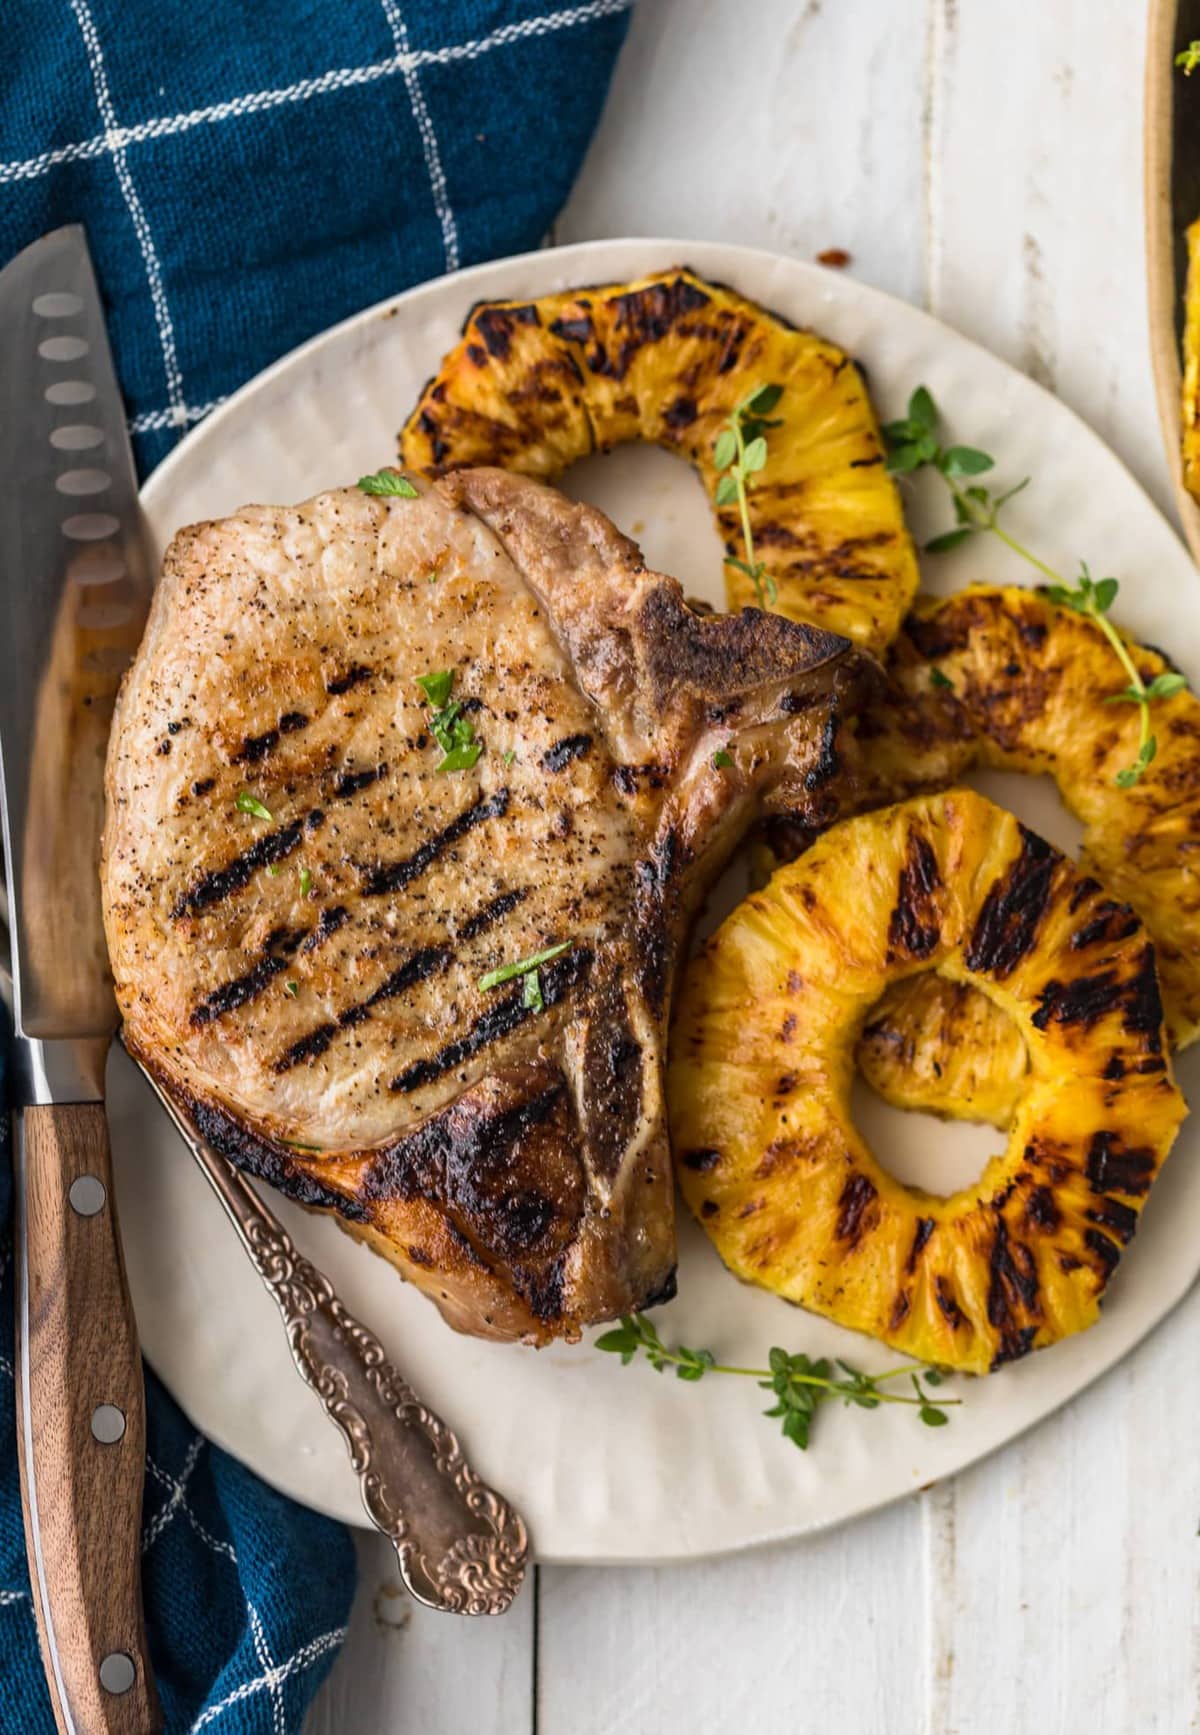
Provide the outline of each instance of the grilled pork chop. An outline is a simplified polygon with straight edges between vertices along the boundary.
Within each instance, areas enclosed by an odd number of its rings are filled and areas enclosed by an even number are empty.
[[[180,532],[170,549],[143,645],[121,695],[109,754],[104,886],[108,940],[127,1042],[233,1161],[365,1238],[433,1298],[453,1326],[485,1336],[543,1341],[673,1293],[674,1209],[661,1084],[671,977],[697,901],[747,825],[765,806],[819,817],[833,790],[838,717],[854,700],[866,667],[844,641],[771,615],[700,616],[602,515],[523,478],[477,469],[389,500],[341,489],[289,509],[258,507]]]

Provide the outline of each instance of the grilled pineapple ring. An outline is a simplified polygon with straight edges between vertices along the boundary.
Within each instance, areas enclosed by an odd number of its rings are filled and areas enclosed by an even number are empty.
[[[944,786],[980,766],[1052,775],[1066,806],[1085,826],[1080,863],[1136,910],[1154,940],[1168,1033],[1172,1047],[1185,1047],[1200,1035],[1200,749],[1200,698],[1187,690],[1154,704],[1157,756],[1132,789],[1118,787],[1115,773],[1137,756],[1138,720],[1135,707],[1107,703],[1124,676],[1096,626],[1030,589],[972,586],[944,600],[921,597],[889,657],[890,691],[859,722],[862,763],[851,770],[868,807],[920,789]],[[874,1089],[895,1105],[1007,1126],[1021,1077],[1019,1036],[995,1008],[932,978],[918,990],[908,983],[889,994],[864,1033],[858,1062]],[[1170,666],[1158,652],[1129,641],[1134,660],[1146,682]],[[934,670],[949,686],[931,685]]]
[[[1088,1326],[1186,1110],[1166,1058],[1153,947],[1136,917],[1005,812],[971,791],[957,789],[843,822],[735,910],[687,972],[677,1014],[668,1084],[681,1190],[736,1275],[932,1363],[981,1373]],[[854,1126],[850,1110],[854,1043],[886,984],[931,969],[981,990],[1019,1026],[1030,1066],[1005,1152],[990,1162],[977,1184],[946,1197],[924,1194],[891,1178]]]
[[[878,425],[861,375],[846,355],[811,332],[798,330],[732,291],[677,268],[635,282],[552,295],[528,302],[483,302],[471,310],[461,342],[446,356],[399,436],[403,465],[430,474],[470,465],[495,465],[551,481],[578,458],[638,440],[662,445],[693,463],[708,493],[728,555],[746,558],[737,503],[717,507],[713,441],[733,410],[762,384],[783,387],[769,435],[767,461],[748,494],[755,553],[777,585],[776,612],[839,633],[876,652],[891,642],[917,587],[917,565],[895,485],[886,471]],[[757,601],[751,578],[727,565],[727,593],[731,609]]]

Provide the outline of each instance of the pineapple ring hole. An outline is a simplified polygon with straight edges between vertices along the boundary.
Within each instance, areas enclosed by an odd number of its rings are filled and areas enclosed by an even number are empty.
[[[932,1106],[895,1103],[887,1093],[888,1084],[918,1088],[917,1073],[902,1064],[891,1071],[886,1043],[880,1042],[877,1050],[885,1069],[882,1074],[872,1065],[864,1069],[861,1050],[851,1092],[850,1110],[854,1123],[872,1151],[888,1153],[887,1171],[900,1183],[941,1199],[977,1185],[991,1160],[1003,1153],[1002,1139],[1011,1120],[1011,1112],[1003,1119],[960,1109],[956,1113],[936,1112]],[[891,1029],[891,1014],[895,1011],[890,989],[867,1011],[863,1030],[869,1031],[883,1019]],[[991,1001],[989,1013],[1015,1034],[1028,1064],[1024,1041],[1008,1013]],[[931,1101],[945,1101],[941,1092],[955,1084],[950,1079],[934,1086],[926,1073]],[[978,988],[958,983],[968,996],[985,1002],[989,998]],[[939,973],[933,970],[907,980],[914,983]],[[930,1071],[936,1064],[936,1054],[929,1050]]]
[[[633,443],[577,460],[558,480],[558,486],[571,498],[600,509],[639,543],[650,568],[677,576],[689,599],[698,599],[723,613],[727,606],[724,583],[724,551],[708,496],[697,471],[685,458],[655,445]]]
[[[851,1093],[851,1113],[854,1124],[872,1152],[887,1152],[886,1172],[902,1185],[944,1200],[978,1185],[989,1163],[1004,1151],[995,1128],[985,1124],[950,1120],[919,1109],[900,1109],[883,1099],[857,1071]]]

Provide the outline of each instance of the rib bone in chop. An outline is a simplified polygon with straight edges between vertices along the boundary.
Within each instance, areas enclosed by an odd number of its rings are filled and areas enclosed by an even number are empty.
[[[308,1205],[329,1210],[432,1296],[453,1326],[482,1335],[543,1341],[671,1294],[676,1251],[662,1075],[670,986],[691,914],[746,826],[765,808],[818,817],[836,770],[837,715],[853,703],[864,665],[842,640],[758,611],[703,617],[598,513],[528,480],[480,469],[456,474],[407,499],[333,491],[292,509],[257,507],[183,531],[171,546],[142,648],[121,696],[110,752],[104,879],[108,939],[128,1043],[233,1160]],[[480,979],[556,947],[554,956],[487,989]]]

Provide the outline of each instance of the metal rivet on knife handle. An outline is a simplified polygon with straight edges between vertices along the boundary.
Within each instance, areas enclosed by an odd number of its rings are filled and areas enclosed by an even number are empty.
[[[124,1413],[118,1406],[108,1403],[101,1403],[94,1409],[91,1419],[91,1431],[94,1437],[99,1443],[107,1445],[114,1444],[120,1441],[124,1435],[126,1427],[126,1419]]]
[[[99,1676],[101,1684],[107,1692],[116,1695],[125,1694],[132,1686],[136,1678],[136,1669],[130,1655],[120,1651],[114,1651],[105,1656],[100,1663]]]
[[[90,1174],[79,1175],[72,1183],[68,1195],[71,1207],[80,1217],[91,1217],[97,1215],[104,1207],[107,1196],[106,1189],[98,1177]]]

